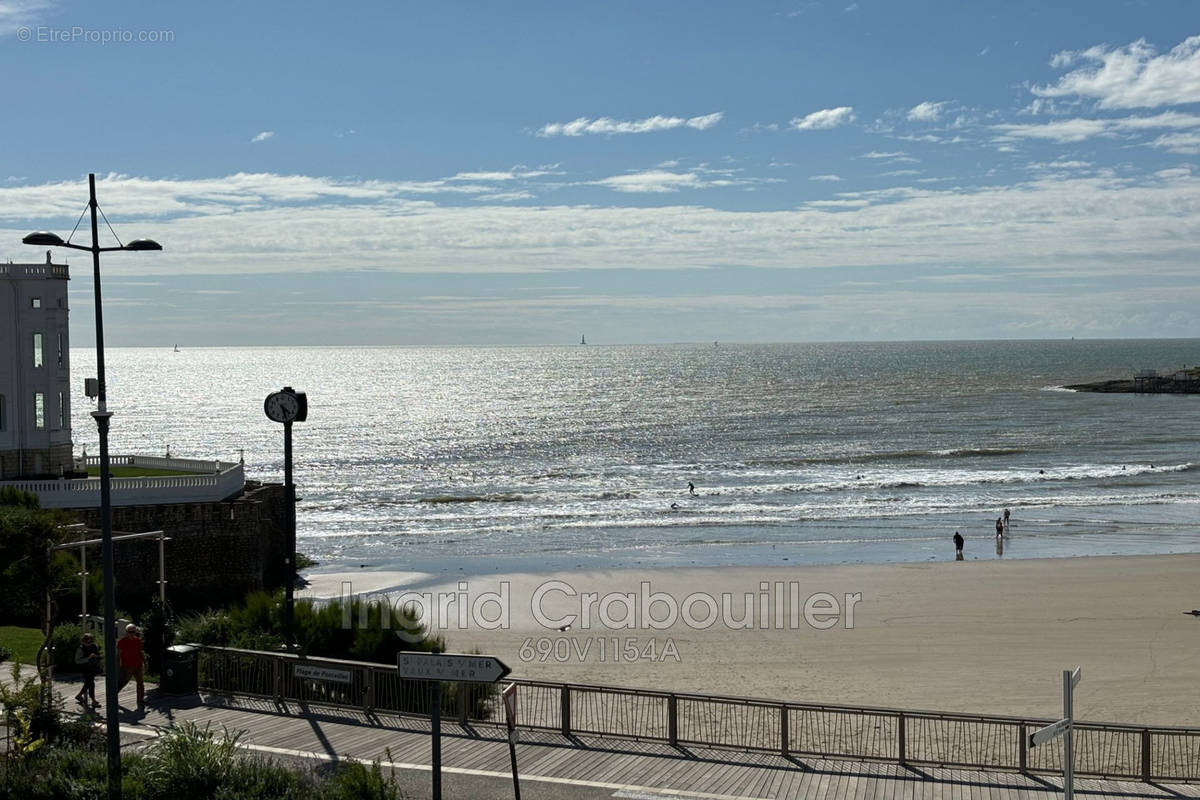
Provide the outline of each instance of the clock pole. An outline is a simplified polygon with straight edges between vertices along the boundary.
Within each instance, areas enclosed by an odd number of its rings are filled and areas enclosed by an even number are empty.
[[[281,391],[271,393],[264,401],[264,410],[268,418],[284,425],[284,454],[286,519],[284,564],[285,596],[284,621],[287,651],[293,650],[296,645],[294,621],[294,590],[296,579],[296,506],[295,486],[293,480],[292,423],[307,420],[307,398],[305,393],[295,391],[286,385]]]
[[[286,570],[285,603],[285,615],[286,645],[289,652],[295,648],[294,611],[294,588],[296,581],[296,506],[295,487],[293,479],[292,436],[292,422],[287,420],[284,424],[284,447],[285,491],[287,511],[287,525],[285,566]]]

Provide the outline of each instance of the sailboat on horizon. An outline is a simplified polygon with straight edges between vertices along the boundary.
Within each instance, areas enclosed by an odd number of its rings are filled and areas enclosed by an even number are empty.
[[[585,345],[587,344],[585,335],[581,335],[581,338],[580,345]]]

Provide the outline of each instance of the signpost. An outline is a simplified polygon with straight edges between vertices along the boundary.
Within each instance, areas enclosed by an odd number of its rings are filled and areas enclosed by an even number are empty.
[[[1081,680],[1081,668],[1077,667],[1074,671],[1063,670],[1063,692],[1064,718],[1059,720],[1032,733],[1029,737],[1028,744],[1031,749],[1063,735],[1064,739],[1064,800],[1073,800],[1073,728],[1074,724],[1073,711],[1073,690]]]
[[[442,800],[441,785],[440,707],[441,698],[440,683],[446,681],[485,683],[495,683],[510,673],[511,669],[495,656],[460,654],[402,652],[397,655],[398,677],[430,681],[431,686],[432,790],[433,800]]]
[[[517,739],[517,688],[515,684],[509,684],[502,693],[504,705],[510,754],[511,768],[514,786],[514,800],[520,800],[520,791],[515,746]]]

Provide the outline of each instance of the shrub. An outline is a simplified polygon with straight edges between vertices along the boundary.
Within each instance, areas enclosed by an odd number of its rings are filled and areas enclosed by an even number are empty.
[[[13,658],[13,652],[7,647],[3,645],[0,645],[0,663],[2,663]]]
[[[163,654],[166,650],[175,640],[176,632],[170,620],[173,616],[169,603],[161,603],[157,597],[152,602],[150,610],[144,620],[143,627],[144,646],[150,672],[154,674],[161,674]]]
[[[229,646],[233,636],[233,628],[230,614],[225,610],[215,611],[211,610],[206,612],[189,614],[177,621],[176,628],[177,639],[182,642],[215,646]]]
[[[342,762],[338,767],[320,795],[321,800],[394,800],[402,796],[394,776],[384,774],[378,762],[372,763],[369,767],[359,762]]]
[[[149,797],[211,797],[231,779],[239,758],[237,745],[241,734],[217,736],[208,726],[202,729],[192,722],[186,720],[178,728],[168,731],[151,744],[137,764],[136,774],[143,784]]]
[[[65,623],[55,627],[51,637],[51,643],[53,662],[55,670],[70,673],[79,673],[79,667],[75,663],[75,654],[81,642],[82,630],[79,625],[72,623]]]

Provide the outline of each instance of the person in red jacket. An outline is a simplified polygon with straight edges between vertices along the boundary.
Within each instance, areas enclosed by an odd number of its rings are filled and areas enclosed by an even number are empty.
[[[118,691],[124,687],[132,678],[136,683],[137,704],[139,709],[145,707],[144,670],[144,658],[143,643],[136,625],[128,624],[125,630],[125,636],[121,637],[117,642],[118,657],[121,670],[121,679],[119,683]]]

